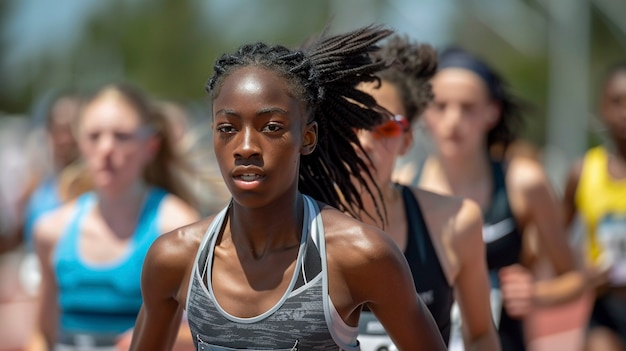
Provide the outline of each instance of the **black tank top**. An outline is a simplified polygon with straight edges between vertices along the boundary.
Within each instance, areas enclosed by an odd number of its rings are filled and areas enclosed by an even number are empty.
[[[450,314],[454,300],[453,289],[448,282],[432,242],[418,202],[410,188],[399,184],[401,188],[407,221],[407,242],[404,254],[411,270],[416,289],[420,296],[427,306],[433,317],[447,346],[449,340],[451,323]]]
[[[522,236],[515,221],[510,205],[506,189],[504,165],[494,161],[492,165],[492,170],[494,189],[490,205],[483,215],[483,239],[486,245],[487,261],[492,288],[499,289],[498,272],[500,268],[520,262],[520,258],[522,247]],[[503,351],[525,351],[525,345],[522,321],[508,316],[505,309],[501,307],[498,331]]]
[[[498,162],[492,162],[492,173],[494,188],[490,204],[483,215],[484,226],[483,227],[483,239],[486,245],[487,263],[489,269],[498,269],[519,262],[522,246],[522,237],[518,229],[510,206],[505,183],[505,176],[503,165]]]
[[[395,184],[400,188],[403,200],[407,221],[407,241],[404,254],[410,268],[416,290],[434,318],[445,344],[448,345],[451,331],[451,309],[454,301],[453,288],[449,285],[431,240],[418,202],[410,188],[403,185]],[[376,350],[391,349],[391,341],[374,315],[364,306],[359,323],[359,337],[364,344],[368,342],[370,347],[376,344]],[[373,345],[371,339],[366,340],[365,338],[374,338]],[[385,337],[377,340],[376,337]]]

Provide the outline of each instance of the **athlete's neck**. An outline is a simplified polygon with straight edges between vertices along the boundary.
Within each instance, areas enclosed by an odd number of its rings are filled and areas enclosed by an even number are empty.
[[[248,253],[255,259],[260,259],[269,254],[290,249],[299,245],[302,232],[304,205],[304,197],[298,192],[295,197],[289,202],[290,206],[272,206],[271,208],[253,209],[243,207],[234,202],[230,211],[229,224],[221,240],[231,240],[234,245]],[[279,202],[283,205],[287,202]]]
[[[491,170],[490,164],[491,160],[486,152],[478,152],[468,157],[460,158],[452,160],[438,155],[427,160],[430,164],[431,169],[436,176],[446,180],[449,185],[452,189],[459,188],[469,188],[490,178]]]
[[[148,185],[143,182],[137,182],[131,186],[127,187],[126,191],[122,192],[110,193],[103,191],[100,192],[96,191],[97,201],[96,209],[99,214],[114,230],[119,227],[123,227],[127,224],[133,226],[136,224],[140,212],[145,200],[148,190]]]

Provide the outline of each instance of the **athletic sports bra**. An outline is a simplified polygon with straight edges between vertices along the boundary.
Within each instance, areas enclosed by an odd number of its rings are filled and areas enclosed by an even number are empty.
[[[398,185],[401,189],[408,223],[408,235],[406,247],[404,254],[411,270],[415,286],[417,291],[433,316],[446,345],[449,341],[451,324],[450,313],[454,299],[453,289],[448,282],[432,242],[418,202],[410,187]]]
[[[140,285],[140,278],[143,261],[151,244],[161,233],[157,216],[161,201],[167,194],[163,189],[152,188],[149,193],[140,214],[137,227],[129,243],[124,256],[113,262],[102,264],[92,264],[84,261],[79,250],[83,220],[96,204],[96,197],[94,193],[85,193],[77,199],[75,213],[68,227],[54,249],[53,258],[53,266],[58,286],[58,302],[60,309],[60,322],[61,334],[70,333],[119,334],[134,326],[137,315],[142,304]]]
[[[224,225],[229,206],[218,213],[210,225],[200,245],[190,280],[186,309],[189,324],[197,350],[223,351],[229,350],[337,350],[358,351],[357,328],[346,325],[335,309],[328,293],[328,279],[324,233],[324,229],[319,208],[315,201],[304,194],[304,216],[301,242],[293,275],[289,287],[280,300],[272,308],[258,316],[247,318],[236,317],[223,310],[215,298],[213,292],[211,268],[216,241]]]
[[[612,179],[608,172],[608,154],[603,147],[599,146],[589,150],[584,157],[583,166],[575,197],[576,205],[586,231],[586,247],[588,259],[592,263],[611,266],[610,277],[612,285],[626,286],[626,179],[618,180]]]

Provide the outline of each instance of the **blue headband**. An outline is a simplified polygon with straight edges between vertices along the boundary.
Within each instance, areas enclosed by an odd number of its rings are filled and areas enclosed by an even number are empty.
[[[482,61],[461,49],[455,48],[451,48],[442,52],[439,57],[438,70],[442,70],[446,68],[460,68],[468,70],[479,76],[484,82],[491,97],[496,100],[500,100],[501,96],[499,85],[499,79],[491,69]]]

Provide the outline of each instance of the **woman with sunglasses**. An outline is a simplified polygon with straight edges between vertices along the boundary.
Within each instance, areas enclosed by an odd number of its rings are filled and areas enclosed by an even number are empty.
[[[451,326],[451,307],[455,299],[459,302],[463,318],[466,322],[465,334],[468,347],[478,350],[499,350],[497,335],[491,319],[489,300],[489,284],[485,261],[475,258],[484,256],[484,246],[481,235],[481,217],[479,209],[472,201],[449,197],[395,183],[391,179],[396,159],[409,150],[413,140],[411,124],[416,121],[432,98],[432,93],[429,81],[436,71],[436,52],[430,46],[413,43],[407,37],[393,36],[375,56],[392,62],[391,67],[377,74],[381,78],[379,83],[361,84],[361,89],[373,96],[380,105],[393,115],[391,119],[369,131],[360,129],[358,136],[364,152],[363,157],[373,175],[377,186],[381,191],[387,216],[384,222],[374,217],[362,216],[366,222],[384,229],[403,252],[412,272],[415,288],[431,312],[446,343],[449,341]],[[382,337],[375,337],[381,331],[371,313],[363,312],[360,323],[362,344],[370,343],[374,350],[384,346]],[[374,202],[366,201],[364,209],[371,212],[374,208]]]
[[[526,342],[522,326],[522,319],[531,309],[534,304],[552,304],[572,299],[583,293],[584,275],[576,270],[575,261],[568,245],[561,208],[547,176],[540,164],[528,158],[516,157],[505,160],[492,154],[497,147],[504,148],[516,139],[521,121],[519,105],[509,93],[502,79],[484,62],[460,49],[451,49],[441,53],[438,71],[432,80],[434,100],[425,111],[424,118],[426,127],[434,141],[435,153],[426,159],[417,178],[418,186],[438,193],[465,197],[474,200],[481,208],[484,222],[483,239],[486,245],[486,256],[494,296],[500,295],[503,306],[492,306],[503,350],[524,350]],[[531,255],[528,232],[535,231],[540,252],[546,253],[558,277],[550,280],[534,282],[527,268],[530,263],[527,258]]]

